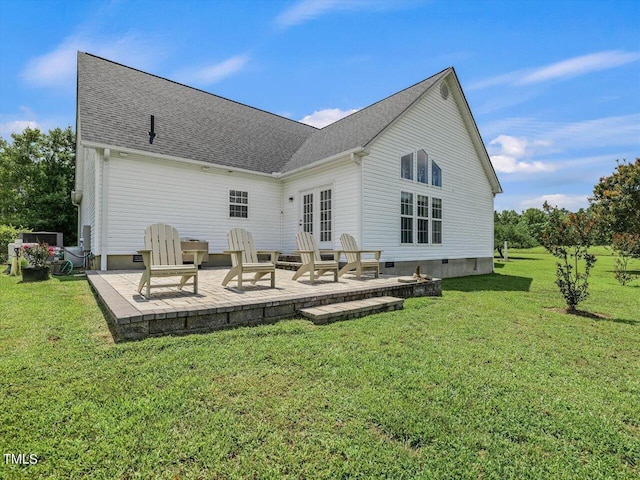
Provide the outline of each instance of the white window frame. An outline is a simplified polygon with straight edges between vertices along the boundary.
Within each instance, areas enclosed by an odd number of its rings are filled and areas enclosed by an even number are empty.
[[[442,168],[437,162],[436,163],[423,147],[400,156],[400,178],[405,181],[420,185],[424,185],[429,187],[442,188]],[[420,176],[421,167],[422,163],[424,167],[424,175]],[[405,168],[407,162],[410,162],[410,169]],[[437,168],[438,175],[433,174]],[[438,184],[434,183],[437,179]]]
[[[412,192],[401,191],[400,200],[400,245],[414,245],[414,231],[415,227],[414,216],[414,200],[415,194]],[[410,236],[409,241],[405,241],[405,232],[408,232]],[[409,221],[410,229],[405,228],[405,222]],[[408,196],[408,201],[405,201],[405,196]]]
[[[431,186],[438,188],[442,188],[442,168],[434,161],[432,160],[430,161],[431,165]],[[437,169],[438,171],[438,176],[434,175],[434,170]],[[434,183],[436,182],[436,177],[439,183],[438,184]]]
[[[401,155],[400,160],[400,178],[408,181],[413,182],[415,177],[415,162],[416,164],[415,157],[416,157],[415,152],[411,152],[404,155]],[[405,167],[405,160],[410,160],[410,168],[408,171]],[[409,177],[405,176],[405,171],[409,176]]]
[[[430,243],[429,233],[430,233],[429,221],[430,217],[430,203],[429,196],[420,194],[416,194],[416,218],[415,227],[416,233],[415,238],[417,245],[426,245]],[[426,227],[426,232],[421,232],[420,225],[422,222]],[[426,241],[421,241],[421,233],[423,234]],[[421,199],[426,200],[421,205]]]
[[[419,149],[416,153],[416,176],[415,174],[416,183],[427,185],[429,184],[428,179],[429,181],[429,156],[424,149]],[[424,161],[424,181],[420,180],[420,167],[421,161]],[[421,159],[421,154],[425,156]]]
[[[436,198],[432,197],[431,202],[431,243],[434,245],[439,245],[443,244],[443,202],[441,198]]]
[[[435,197],[414,191],[402,190],[400,193],[400,222],[399,229],[400,239],[399,244],[402,246],[410,245],[423,247],[426,246],[432,246],[437,247],[443,245],[443,200],[439,197]],[[420,228],[421,224],[426,228],[422,230]],[[411,241],[403,241],[408,238]],[[408,223],[409,229],[405,228]]]
[[[229,189],[229,211],[228,209],[230,219],[248,219],[249,217],[248,191],[237,189]],[[233,213],[245,211],[245,215],[237,215]]]
[[[332,183],[299,191],[300,204],[299,207],[299,231],[305,231],[313,234],[320,249],[332,249],[335,235],[335,220],[336,200],[335,187]],[[307,209],[305,212],[305,196],[310,203],[306,203]]]

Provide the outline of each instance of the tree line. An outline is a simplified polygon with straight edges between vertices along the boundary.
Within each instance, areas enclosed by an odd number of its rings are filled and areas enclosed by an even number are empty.
[[[597,261],[596,256],[589,251],[590,247],[597,244],[610,246],[615,254],[614,276],[623,286],[637,278],[636,273],[628,268],[631,259],[640,257],[640,157],[633,163],[619,160],[612,175],[602,177],[594,187],[589,206],[574,213],[545,203],[542,210],[531,208],[519,214],[512,210],[494,213],[494,244],[502,258],[501,247],[505,241],[517,248],[527,248],[542,244],[556,259],[556,283],[565,299],[568,311],[575,312],[578,304],[588,297],[588,284],[590,271]]]
[[[607,245],[614,246],[629,242],[634,243],[634,238],[640,235],[640,157],[635,162],[619,161],[613,173],[609,176],[602,177],[595,186],[587,208],[580,209],[576,214],[594,222],[591,237],[594,245]],[[513,248],[530,248],[544,244],[544,234],[548,231],[552,209],[555,215],[566,218],[571,212],[566,209],[548,206],[540,208],[530,208],[519,213],[514,210],[505,210],[501,212],[494,212],[494,245],[500,256],[503,257],[502,247],[505,241]],[[632,247],[634,255],[640,256],[640,244]]]
[[[21,231],[46,231],[63,232],[65,245],[74,245],[77,241],[77,208],[71,203],[70,194],[75,182],[75,135],[70,126],[64,129],[57,128],[45,133],[37,129],[26,128],[22,133],[11,135],[12,142],[0,137],[0,260],[6,261],[7,244],[13,241]]]

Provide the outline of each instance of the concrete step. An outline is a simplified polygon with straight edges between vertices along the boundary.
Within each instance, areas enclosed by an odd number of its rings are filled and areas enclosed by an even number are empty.
[[[397,310],[403,308],[404,299],[386,296],[380,297],[373,297],[361,300],[326,305],[302,309],[300,311],[302,316],[311,320],[316,324],[322,324],[349,319],[358,318],[375,313]]]

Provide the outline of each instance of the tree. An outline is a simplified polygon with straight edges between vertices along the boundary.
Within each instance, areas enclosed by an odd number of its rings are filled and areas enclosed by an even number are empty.
[[[618,162],[615,170],[611,176],[602,177],[599,182],[594,188],[593,196],[590,200],[591,207],[598,221],[598,226],[609,243],[612,239],[613,235],[623,233],[634,235],[640,234],[640,158],[636,158],[635,163],[629,163],[625,160]],[[640,249],[633,252],[634,256],[640,257]]]
[[[75,153],[75,135],[68,126],[65,130],[58,128],[49,131],[47,135],[36,129],[27,128],[22,134],[12,134],[12,143],[0,138],[0,224],[30,228],[35,231],[42,230],[63,232],[67,244],[74,244],[77,236],[76,225],[77,212],[70,199],[70,193],[74,185]]]
[[[561,261],[556,262],[556,283],[565,299],[567,306],[567,311],[571,313],[576,312],[577,305],[588,297],[588,282],[590,271],[596,261],[596,257],[588,252],[589,247],[593,244],[594,233],[596,222],[589,212],[582,209],[575,214],[556,207],[552,207],[545,201],[544,210],[548,217],[548,223],[543,232],[542,239],[544,247]],[[582,266],[583,272],[579,272]]]
[[[538,245],[542,243],[542,234],[547,224],[548,220],[544,211],[538,208],[529,208],[522,213],[520,222],[524,224],[529,235]]]
[[[498,252],[501,258],[503,258],[502,246],[506,240],[511,247],[518,248],[529,248],[538,245],[538,241],[530,234],[527,224],[523,217],[513,210],[505,210],[501,212],[494,212],[494,245]]]

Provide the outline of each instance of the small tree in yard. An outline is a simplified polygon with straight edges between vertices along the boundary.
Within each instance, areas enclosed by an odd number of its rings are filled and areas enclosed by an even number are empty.
[[[586,212],[581,210],[577,213],[568,213],[545,202],[544,209],[548,217],[548,223],[542,235],[542,243],[549,252],[559,259],[557,263],[556,282],[566,302],[568,313],[576,312],[576,306],[588,297],[588,280],[590,272],[596,261],[596,256],[587,252],[593,241],[594,228],[596,223]],[[583,271],[579,271],[582,265]]]
[[[640,252],[640,234],[620,233],[612,235],[612,247],[617,256],[614,267],[614,276],[623,286],[637,278],[637,275],[632,274],[628,268],[629,261]]]

